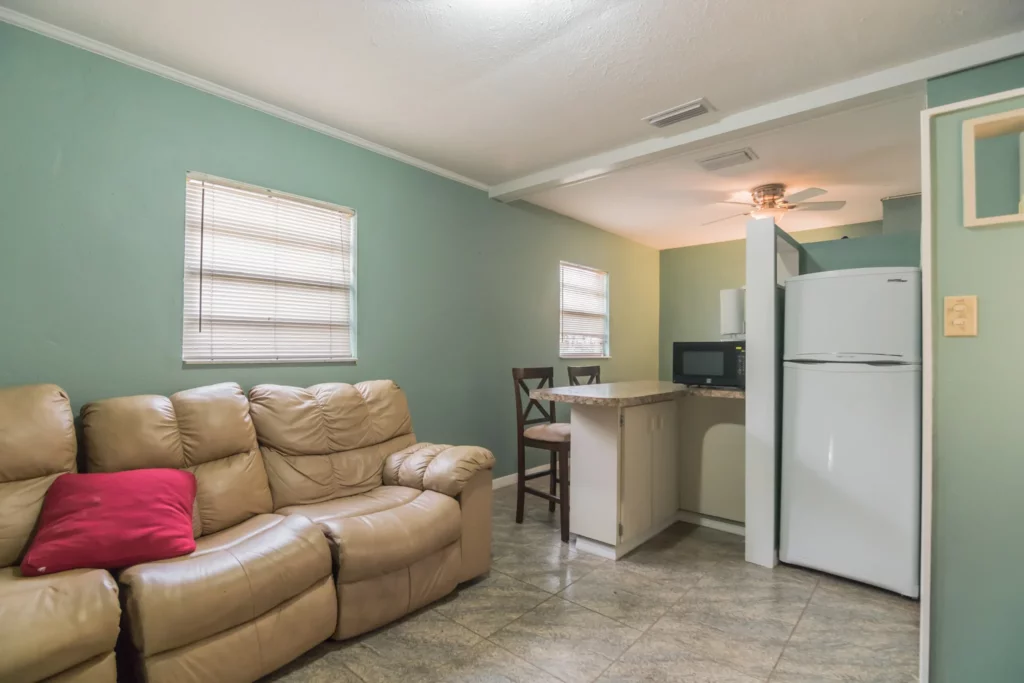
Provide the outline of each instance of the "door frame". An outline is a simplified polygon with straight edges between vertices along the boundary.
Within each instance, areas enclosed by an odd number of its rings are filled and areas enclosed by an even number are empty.
[[[940,115],[1024,96],[1024,87],[926,109],[921,112],[921,186],[922,208],[921,242],[922,294],[922,427],[921,570],[919,671],[919,683],[929,683],[931,623],[934,472],[933,467],[934,445],[934,311],[935,301],[933,247],[935,229],[932,199],[933,190],[932,159],[932,119]]]

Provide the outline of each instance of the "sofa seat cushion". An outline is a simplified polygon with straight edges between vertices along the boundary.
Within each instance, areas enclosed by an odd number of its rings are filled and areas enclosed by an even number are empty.
[[[410,565],[459,539],[461,532],[461,512],[458,502],[454,498],[431,491],[414,491],[417,495],[406,503],[384,510],[352,516],[337,516],[321,518],[319,524],[330,543],[338,573],[339,583],[349,583],[383,575]],[[295,506],[293,510],[300,512],[304,506]],[[387,495],[409,495],[396,493]],[[404,487],[386,487],[396,489]]]
[[[276,514],[300,514],[318,523],[329,518],[346,518],[369,514],[399,507],[411,502],[421,494],[421,490],[400,486],[380,486],[365,493],[339,498],[321,503],[289,506],[278,509]]]
[[[0,568],[0,681],[37,681],[55,675],[105,653],[112,653],[118,636],[120,613],[117,585],[109,573],[98,569],[76,570],[38,577],[23,577],[15,567]]]
[[[119,581],[125,594],[124,601],[131,638],[135,648],[146,657],[195,642],[253,620],[305,591],[331,573],[331,556],[326,542],[317,526],[305,517],[265,514],[252,517],[239,525],[199,538],[194,553],[173,559],[137,565],[120,572]]]

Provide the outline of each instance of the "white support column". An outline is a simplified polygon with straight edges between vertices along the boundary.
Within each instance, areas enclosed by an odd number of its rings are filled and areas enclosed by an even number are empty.
[[[745,557],[746,561],[772,568],[777,564],[776,522],[778,467],[778,414],[779,406],[778,377],[780,352],[780,298],[777,294],[777,261],[776,228],[771,218],[749,220],[747,225],[746,258],[746,359],[745,525],[746,531]]]

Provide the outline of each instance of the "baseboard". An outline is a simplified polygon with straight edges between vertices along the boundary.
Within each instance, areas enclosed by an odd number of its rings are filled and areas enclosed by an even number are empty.
[[[515,485],[517,480],[517,473],[513,473],[492,480],[492,488],[495,490],[509,486]],[[527,474],[530,474],[547,470],[550,465],[542,465],[527,469]]]
[[[677,519],[680,521],[721,531],[723,532],[745,537],[745,525],[739,523],[724,519],[684,510],[680,510],[677,514]]]

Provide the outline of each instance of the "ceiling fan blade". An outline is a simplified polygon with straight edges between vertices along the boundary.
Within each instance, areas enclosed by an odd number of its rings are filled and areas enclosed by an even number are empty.
[[[715,223],[743,216],[749,215],[750,212],[744,212],[746,213],[735,214],[721,218],[710,221],[700,224],[701,227]]]
[[[756,204],[749,202],[724,201],[723,201],[718,201],[717,204],[725,204],[738,205],[750,207],[756,207]]]
[[[788,196],[784,197],[786,202],[792,204],[799,203],[804,201],[827,193],[825,189],[811,187],[800,191]]]
[[[798,204],[795,208],[798,210],[811,211],[835,211],[843,208],[847,202],[844,201],[830,201],[826,202],[807,202]]]

